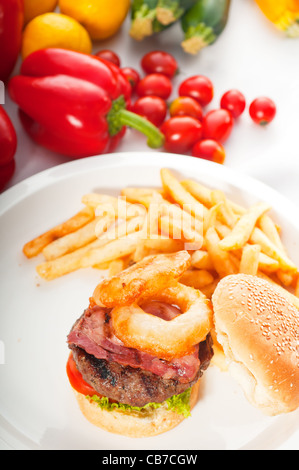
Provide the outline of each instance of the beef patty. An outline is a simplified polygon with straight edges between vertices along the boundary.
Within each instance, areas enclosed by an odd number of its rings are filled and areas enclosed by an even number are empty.
[[[199,351],[200,367],[194,379],[190,382],[186,383],[182,383],[177,380],[169,379],[165,379],[151,372],[129,366],[124,366],[116,362],[110,362],[104,359],[98,359],[88,353],[83,349],[72,344],[70,346],[78,369],[87,383],[93,387],[96,392],[115,401],[133,406],[141,407],[152,402],[161,403],[172,396],[180,394],[195,384],[199,379],[208,367],[213,356],[212,343],[211,337],[209,335],[206,340],[199,345]]]

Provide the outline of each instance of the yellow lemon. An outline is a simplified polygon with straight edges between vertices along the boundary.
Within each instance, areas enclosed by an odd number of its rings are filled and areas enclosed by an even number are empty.
[[[53,12],[57,6],[58,2],[58,0],[24,0],[25,25],[26,24],[31,21],[35,17],[48,12]]]
[[[35,18],[27,25],[23,33],[22,54],[23,59],[36,50],[47,48],[62,48],[90,54],[92,50],[92,43],[89,35],[85,28],[74,19],[58,13],[46,13]]]
[[[61,12],[74,18],[86,28],[93,40],[101,40],[106,39],[112,36],[119,30],[127,15],[130,7],[130,0],[82,0],[78,1],[70,0],[59,0],[59,5]]]

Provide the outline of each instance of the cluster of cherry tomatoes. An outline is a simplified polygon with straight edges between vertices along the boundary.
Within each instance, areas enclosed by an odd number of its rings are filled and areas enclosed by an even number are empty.
[[[202,75],[198,75],[190,77],[181,82],[178,89],[178,97],[169,103],[173,90],[173,78],[177,75],[179,68],[176,60],[172,55],[163,51],[153,51],[146,54],[141,61],[141,66],[145,76],[141,77],[135,69],[127,67],[121,69],[131,84],[136,100],[131,106],[130,110],[146,118],[159,128],[165,136],[164,148],[167,152],[183,154],[187,154],[219,163],[223,163],[225,159],[225,150],[223,145],[229,137],[234,127],[234,121],[242,115],[246,108],[246,100],[243,94],[238,90],[229,90],[220,99],[220,108],[205,112],[205,108],[214,98],[214,86],[210,79]],[[261,125],[267,124],[273,120],[276,114],[276,105],[270,98],[262,97],[254,100],[249,107],[249,114],[254,122]],[[100,51],[98,55],[112,61],[120,67],[120,59],[113,51]]]

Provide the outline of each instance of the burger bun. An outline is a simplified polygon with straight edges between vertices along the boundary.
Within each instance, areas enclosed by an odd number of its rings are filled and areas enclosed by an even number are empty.
[[[294,411],[299,407],[299,311],[286,296],[271,283],[256,276],[239,274],[226,277],[219,282],[212,298],[215,328],[218,342],[222,345],[229,366],[229,370],[242,387],[249,401],[268,415],[277,415]]]
[[[166,432],[172,429],[181,423],[185,419],[183,415],[179,414],[174,411],[168,410],[167,405],[154,409],[149,409],[144,412],[134,411],[123,411],[119,409],[115,409],[111,411],[106,410],[99,407],[96,402],[79,393],[73,389],[76,398],[80,409],[85,418],[92,424],[100,428],[112,433],[134,438],[152,437]],[[192,410],[198,401],[199,391],[199,381],[191,388],[190,405]]]

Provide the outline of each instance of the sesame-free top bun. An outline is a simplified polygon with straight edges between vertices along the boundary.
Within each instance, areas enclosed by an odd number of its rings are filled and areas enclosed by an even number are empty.
[[[94,425],[109,432],[133,438],[139,438],[155,436],[166,432],[172,429],[181,423],[185,419],[183,415],[170,410],[165,406],[144,412],[134,411],[122,411],[118,409],[110,411],[100,408],[97,403],[89,399],[82,394],[73,389],[76,398],[80,409],[85,418]],[[191,388],[190,405],[191,411],[198,401],[200,380]]]
[[[249,401],[268,415],[276,415],[293,411],[299,407],[299,311],[272,283],[255,276],[239,274],[225,277],[218,285],[212,298],[217,339],[223,348],[229,364],[229,370],[242,387]]]

